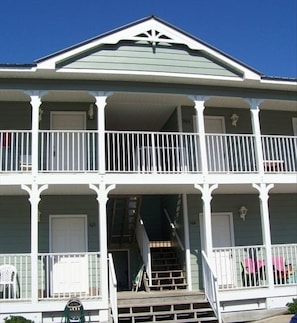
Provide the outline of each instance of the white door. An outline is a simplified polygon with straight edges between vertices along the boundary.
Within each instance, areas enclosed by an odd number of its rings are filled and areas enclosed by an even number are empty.
[[[60,132],[55,132],[52,136],[51,148],[52,148],[52,170],[71,171],[84,170],[86,166],[85,163],[85,157],[84,153],[85,149],[84,133],[79,130],[85,130],[86,118],[85,112],[66,112],[59,111],[51,113],[51,130],[63,130]]]
[[[52,269],[52,291],[54,294],[67,293],[88,293],[88,259],[85,253],[87,250],[87,239],[86,216],[50,216],[50,245],[51,253],[55,254],[53,258]]]
[[[218,172],[227,171],[228,167],[226,161],[226,144],[224,140],[226,138],[221,136],[217,136],[216,134],[225,134],[225,122],[224,117],[214,116],[205,116],[204,123],[205,121],[206,145],[208,165],[210,171]],[[206,134],[208,134],[215,134],[212,136]]]
[[[229,287],[234,285],[236,274],[235,267],[233,262],[232,253],[230,250],[225,250],[229,247],[234,246],[233,223],[232,218],[232,214],[228,213],[214,213],[211,220],[212,224],[212,236],[213,248],[221,248],[214,251],[213,260],[218,280],[218,284],[225,287]]]

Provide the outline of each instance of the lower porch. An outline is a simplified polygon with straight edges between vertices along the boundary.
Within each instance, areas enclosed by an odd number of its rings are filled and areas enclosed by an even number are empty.
[[[6,317],[12,313],[24,314],[36,321],[49,322],[60,322],[66,304],[69,299],[75,297],[79,298],[84,306],[86,314],[90,316],[90,321],[96,320],[99,316],[100,309],[105,307],[102,301],[102,293],[108,293],[111,307],[117,307],[116,282],[118,278],[114,274],[114,266],[110,263],[109,290],[102,291],[100,287],[100,252],[88,252],[84,253],[38,253],[38,281],[37,300],[33,299],[37,292],[32,289],[32,283],[35,279],[32,275],[32,263],[37,259],[32,259],[31,254],[0,254],[0,272],[1,276],[0,293],[1,302],[0,307],[1,314],[0,319]],[[222,314],[243,311],[250,311],[283,308],[296,296],[297,288],[297,244],[278,244],[272,246],[269,255],[266,247],[262,245],[239,246],[226,248],[214,248],[212,256],[209,260],[217,280],[218,292],[218,299]],[[3,282],[4,268],[12,270],[9,281]],[[206,276],[204,276],[204,285],[208,284]],[[149,296],[150,292],[145,293]]]
[[[214,272],[217,278],[218,290],[218,297],[220,304],[221,312],[229,314],[233,312],[277,309],[286,308],[286,304],[296,297],[297,291],[297,244],[276,244],[271,246],[271,250],[267,250],[265,246],[261,245],[245,246],[225,248],[214,248],[211,261]]]

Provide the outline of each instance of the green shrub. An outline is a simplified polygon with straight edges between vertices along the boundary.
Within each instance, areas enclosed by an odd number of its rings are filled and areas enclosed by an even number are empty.
[[[289,313],[292,314],[297,314],[297,298],[294,299],[293,297],[293,301],[289,303],[286,304],[286,305],[288,308]]]
[[[21,316],[10,316],[9,318],[5,318],[4,321],[6,323],[34,323],[34,321],[29,320]]]

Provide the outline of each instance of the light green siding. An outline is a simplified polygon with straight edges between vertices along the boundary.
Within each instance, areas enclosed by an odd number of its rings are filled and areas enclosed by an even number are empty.
[[[191,50],[185,46],[179,45],[159,44],[154,47],[146,43],[122,42],[116,45],[103,45],[91,53],[86,53],[79,57],[74,57],[70,60],[64,62],[60,62],[57,67],[67,69],[81,69],[104,70],[119,70],[156,72],[206,75],[230,77],[235,77],[242,76],[239,72],[231,69],[230,66],[225,65],[207,56],[203,51]]]
[[[40,212],[39,235],[39,252],[49,252],[49,215],[62,215],[67,214],[71,215],[80,214],[87,214],[88,228],[88,251],[92,252],[94,251],[98,251],[99,247],[98,232],[98,204],[96,200],[95,196],[44,196],[41,200],[39,207]]]
[[[0,239],[0,253],[30,253],[31,243],[31,237],[30,204],[27,197],[7,196],[0,196],[0,226],[1,230]]]

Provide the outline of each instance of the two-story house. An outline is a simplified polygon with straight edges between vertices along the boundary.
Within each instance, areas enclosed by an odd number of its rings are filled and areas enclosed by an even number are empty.
[[[89,321],[106,322],[112,317],[117,322],[117,298],[120,293],[139,289],[133,293],[168,294],[201,292],[205,294],[219,320],[239,311],[247,313],[284,307],[297,293],[297,211],[296,199],[297,159],[297,80],[266,76],[215,48],[158,18],[151,16],[25,65],[0,64],[0,320],[10,315],[22,315],[38,322],[60,322],[65,305],[71,297],[79,297]]]

